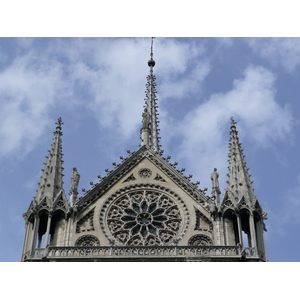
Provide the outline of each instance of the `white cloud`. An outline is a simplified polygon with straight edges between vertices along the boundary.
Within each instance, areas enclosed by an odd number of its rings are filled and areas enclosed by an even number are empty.
[[[266,59],[274,65],[281,65],[285,70],[289,72],[293,72],[300,64],[300,38],[290,38],[284,37],[286,38],[254,38],[246,39],[246,41],[251,48],[262,57]]]
[[[141,39],[127,38],[121,39],[108,38],[104,39],[47,39],[43,40],[27,39],[17,39],[17,44],[19,56],[15,57],[11,64],[0,73],[1,116],[0,133],[1,144],[0,149],[0,156],[20,152],[25,153],[33,148],[37,140],[43,133],[50,120],[50,114],[59,106],[64,107],[66,112],[76,106],[88,107],[102,129],[112,130],[121,142],[136,134],[141,122],[142,108],[144,104],[146,77],[149,71],[147,64],[150,54],[150,38]],[[155,39],[154,45],[155,73],[160,73],[161,83],[159,87],[159,94],[162,100],[167,97],[179,97],[192,91],[199,90],[200,84],[210,71],[209,62],[201,57],[206,50],[200,45],[189,41],[178,42],[174,39],[162,39]],[[76,114],[81,114],[80,109],[76,109]]]
[[[214,166],[218,168],[222,174],[226,174],[228,147],[228,136],[230,117],[233,116],[238,122],[238,129],[240,131],[241,142],[245,136],[256,145],[260,147],[266,147],[271,145],[277,140],[283,140],[290,133],[292,125],[292,115],[288,108],[282,107],[275,101],[275,87],[274,89],[275,76],[265,68],[250,66],[244,71],[244,78],[233,81],[233,88],[229,92],[212,95],[207,101],[201,104],[194,110],[190,112],[178,126],[174,134],[180,133],[183,138],[180,148],[179,160],[184,159],[192,173],[203,180],[207,187],[210,187],[209,178],[209,174],[203,173],[203,170],[213,170]],[[222,178],[219,182],[225,182],[227,178]],[[195,165],[195,158],[197,162]]]
[[[37,60],[33,52],[30,52],[23,56],[16,58],[11,65],[6,68],[0,75],[0,95],[1,107],[0,116],[1,120],[0,127],[0,154],[5,155],[13,153],[19,150],[24,154],[32,149],[33,145],[46,127],[49,121],[49,117],[47,111],[50,106],[54,104],[57,94],[61,87],[61,83],[60,79],[62,75],[61,67],[58,63],[44,64],[44,62]]]
[[[74,53],[74,49],[70,50],[74,54],[70,57],[82,57],[81,61],[70,65],[71,82],[78,81],[82,86],[86,84],[92,96],[89,102],[84,99],[97,118],[102,128],[111,128],[121,141],[125,140],[137,132],[137,127],[140,126],[142,109],[144,104],[146,77],[149,73],[147,62],[150,57],[150,39],[106,39],[98,41],[92,40],[84,41],[85,47],[77,46],[78,51],[83,51],[80,55]],[[204,51],[202,46],[183,42],[179,43],[172,39],[157,39],[154,43],[154,58],[156,62],[154,73],[159,73],[159,100],[163,101],[166,97],[181,97],[192,90],[199,89],[200,84],[210,71],[208,60],[199,60]],[[88,53],[93,53],[93,66],[86,57]],[[193,62],[195,64],[191,73],[189,68]]]

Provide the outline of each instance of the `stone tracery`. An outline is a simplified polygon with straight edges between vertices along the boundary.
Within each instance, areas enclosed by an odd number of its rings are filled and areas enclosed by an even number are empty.
[[[178,204],[168,195],[159,191],[154,190],[141,189],[126,192],[113,201],[106,213],[106,226],[113,237],[119,244],[137,246],[150,246],[167,245],[173,242],[174,238],[177,237],[183,226],[183,219]]]
[[[150,178],[151,174],[152,176],[152,171],[150,169],[146,168],[141,168],[143,169],[140,169],[138,173],[141,178]]]
[[[202,234],[196,234],[189,239],[188,244],[190,246],[212,246],[213,244],[212,240],[207,236]]]
[[[92,235],[83,235],[76,240],[75,245],[76,246],[82,246],[86,247],[95,246],[100,246],[100,243],[98,238]]]

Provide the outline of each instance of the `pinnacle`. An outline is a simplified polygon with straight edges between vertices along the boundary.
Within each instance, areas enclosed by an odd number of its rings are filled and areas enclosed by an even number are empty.
[[[229,155],[228,153],[229,160],[229,164],[228,168],[229,172],[227,175],[229,180],[227,181],[228,185],[227,189],[231,191],[235,197],[240,201],[244,197],[248,201],[253,202],[256,198],[253,191],[252,184],[250,179],[251,175],[250,176],[248,172],[249,168],[247,168],[245,159],[246,155],[242,154],[244,150],[241,147],[242,143],[239,142],[238,133],[236,126],[237,122],[235,122],[233,117],[231,117],[231,126],[229,148]]]
[[[63,183],[62,178],[65,174],[62,174],[63,169],[62,165],[64,161],[62,159],[63,153],[62,155],[61,139],[62,131],[61,133],[63,123],[62,118],[58,118],[58,120],[55,124],[57,125],[54,135],[50,150],[46,150],[49,152],[49,155],[45,156],[46,160],[44,169],[42,169],[42,174],[39,185],[38,183],[39,188],[35,197],[38,202],[42,201],[43,198],[47,196],[50,201],[54,201],[56,196],[63,187]],[[47,181],[49,183],[46,185],[43,183]]]

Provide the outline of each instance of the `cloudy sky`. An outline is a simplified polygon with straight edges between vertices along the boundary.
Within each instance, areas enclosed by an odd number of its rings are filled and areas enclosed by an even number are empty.
[[[229,132],[231,115],[235,118],[256,194],[263,208],[268,214],[266,238],[268,261],[300,261],[300,231],[300,163],[299,159],[300,137],[299,131],[300,109],[300,38],[167,38],[159,37],[154,40],[155,73],[157,80],[161,144],[165,156],[171,155],[171,162],[178,162],[178,168],[186,168],[185,175],[193,174],[193,182],[200,181],[200,189],[207,187],[211,192],[210,174],[214,167],[218,168],[222,193],[226,187]],[[0,261],[20,261],[25,223],[22,217],[34,196],[52,139],[58,116],[63,118],[64,188],[68,194],[72,167],[76,167],[81,175],[79,190],[90,187],[89,182],[97,182],[97,175],[105,176],[105,169],[113,169],[112,162],[120,162],[119,156],[127,156],[127,150],[136,151],[140,143],[140,131],[145,94],[146,77],[149,71],[150,38],[0,38],[0,177],[0,195],[2,207],[0,214]]]

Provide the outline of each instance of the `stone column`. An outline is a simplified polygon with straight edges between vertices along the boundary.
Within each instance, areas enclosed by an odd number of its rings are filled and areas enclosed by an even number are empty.
[[[45,241],[44,248],[46,248],[48,244],[50,229],[52,217],[52,214],[50,213],[48,214],[47,227],[45,237]]]
[[[262,238],[264,250],[264,257],[267,262],[267,256],[266,245],[265,241],[264,232],[262,232]],[[262,226],[263,228],[263,223]]]
[[[224,240],[224,245],[227,246],[228,246],[228,231],[227,227],[224,216],[222,219],[223,230]]]
[[[37,235],[39,227],[40,219],[37,213],[34,217],[35,218],[34,220],[33,237],[31,248],[31,257],[34,253],[34,249],[36,248]]]
[[[251,241],[251,246],[252,248],[256,248],[256,235],[254,223],[253,213],[251,211],[249,219],[250,223],[249,225],[250,225]]]
[[[239,243],[244,247],[243,243],[242,234],[242,230],[241,221],[239,213],[236,214],[237,218],[238,232]]]
[[[24,259],[24,255],[27,249],[28,241],[29,230],[28,229],[29,222],[27,221],[26,220],[25,229],[25,238],[23,244],[22,256],[21,261],[25,260]]]

